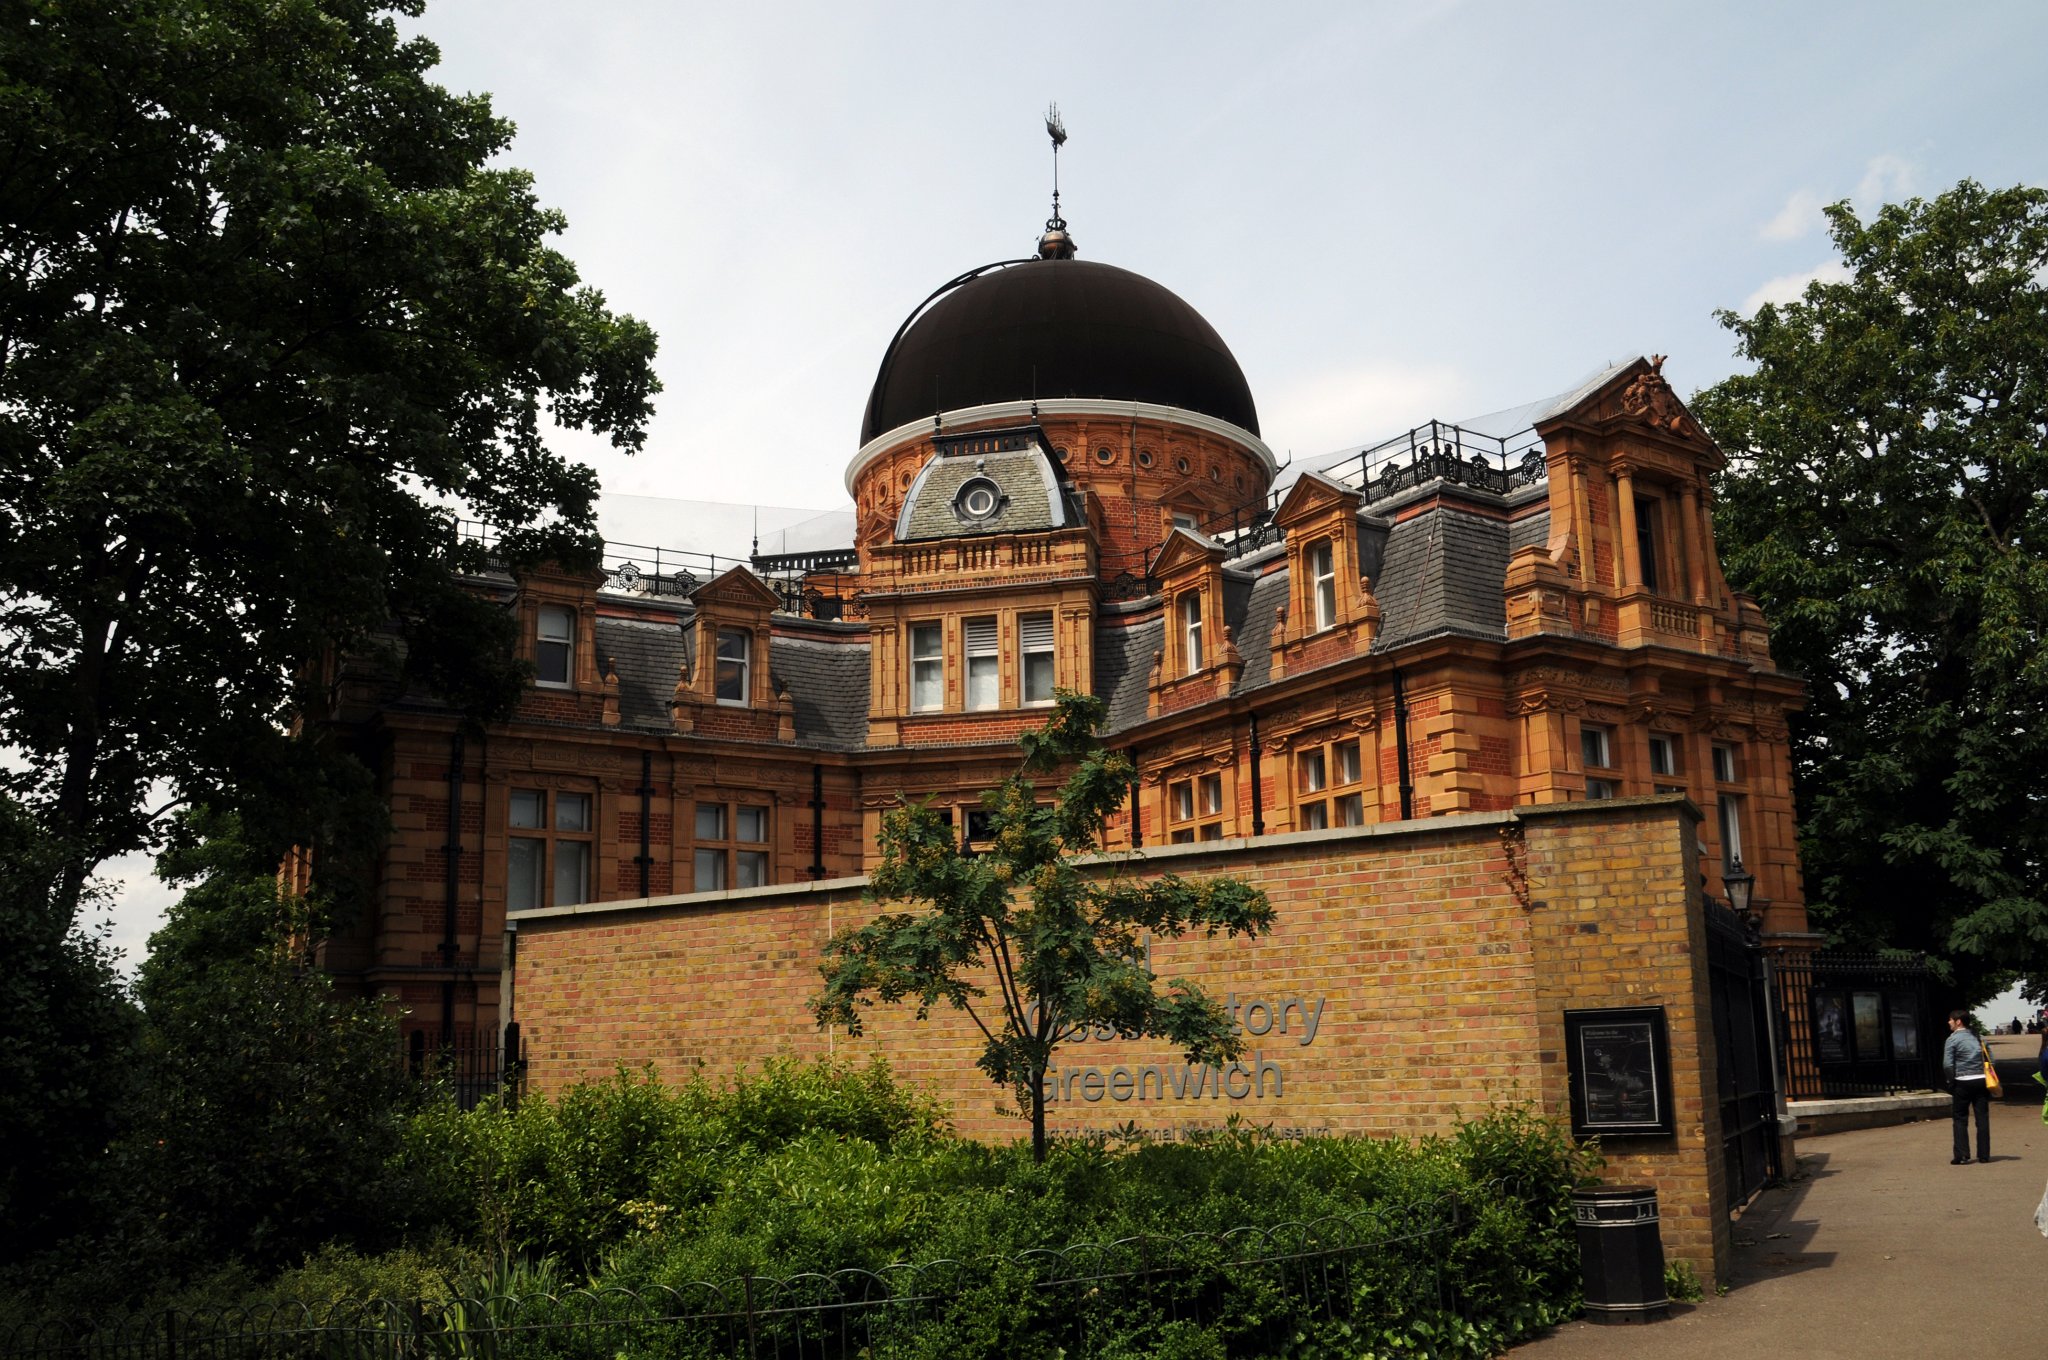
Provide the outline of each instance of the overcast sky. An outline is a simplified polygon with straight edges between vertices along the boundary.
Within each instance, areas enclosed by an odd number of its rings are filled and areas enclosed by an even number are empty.
[[[655,327],[663,386],[645,452],[631,460],[573,438],[614,494],[836,509],[881,351],[908,312],[954,274],[1030,251],[1049,211],[1050,159],[1041,111],[1057,99],[1072,138],[1059,158],[1063,208],[1083,258],[1132,268],[1178,293],[1213,323],[1245,370],[1275,454],[1311,457],[1417,424],[1513,406],[1563,389],[1609,360],[1654,351],[1682,394],[1733,371],[1732,341],[1712,313],[1790,295],[1832,259],[1819,208],[1935,193],[1966,176],[1994,186],[2048,183],[2042,80],[2048,4],[2003,4],[1429,4],[710,4],[433,0],[416,27],[440,44],[444,85],[488,94],[520,130],[509,157],[570,220],[560,246],[614,305]],[[128,863],[115,937],[137,955],[163,900]]]

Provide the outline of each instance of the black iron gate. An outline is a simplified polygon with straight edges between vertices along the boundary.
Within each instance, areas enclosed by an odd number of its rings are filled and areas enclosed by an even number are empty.
[[[1924,957],[1833,951],[1804,954],[1782,949],[1775,964],[1782,1008],[1788,1092],[1794,1099],[1832,1099],[1938,1088],[1942,1032],[1930,1010],[1931,973]]]
[[[1728,908],[1709,898],[1706,904],[1708,954],[1717,1060],[1722,1142],[1730,1204],[1740,1205],[1769,1180],[1782,1174],[1778,1164],[1776,1066],[1773,1060],[1769,978],[1761,943],[1753,927]]]

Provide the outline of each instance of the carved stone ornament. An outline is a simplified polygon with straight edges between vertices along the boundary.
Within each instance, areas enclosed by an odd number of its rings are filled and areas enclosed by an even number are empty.
[[[1620,407],[1624,415],[1644,422],[1655,428],[1672,433],[1685,432],[1691,422],[1681,402],[1660,374],[1665,355],[1652,356],[1650,371],[1638,374],[1623,390],[1620,397]]]
[[[1517,696],[1512,701],[1513,713],[1524,716],[1553,711],[1576,713],[1586,710],[1586,701],[1580,696],[1547,690],[1540,690]]]

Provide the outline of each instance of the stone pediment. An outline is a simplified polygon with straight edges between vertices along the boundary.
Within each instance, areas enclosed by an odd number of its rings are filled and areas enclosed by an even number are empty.
[[[1304,471],[1293,483],[1275,512],[1274,522],[1284,528],[1304,521],[1335,506],[1341,506],[1355,512],[1364,499],[1361,493],[1316,471]]]
[[[1576,405],[1557,414],[1555,418],[1605,426],[1632,426],[1651,430],[1664,437],[1692,445],[1713,448],[1711,439],[1662,375],[1661,369],[1666,356],[1656,355],[1632,363]]]
[[[743,610],[765,609],[771,611],[779,605],[780,597],[745,566],[735,566],[697,589],[690,597],[699,608],[720,606]]]
[[[1224,556],[1224,549],[1212,540],[1177,525],[1168,535],[1152,562],[1149,574],[1156,579],[1164,579],[1190,568],[1220,563]]]

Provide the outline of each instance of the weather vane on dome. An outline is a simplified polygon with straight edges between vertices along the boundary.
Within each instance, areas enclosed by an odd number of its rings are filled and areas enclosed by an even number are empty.
[[[1045,258],[1071,258],[1075,252],[1072,242],[1066,231],[1066,223],[1061,215],[1058,175],[1058,154],[1068,135],[1055,102],[1049,103],[1045,116],[1044,125],[1052,144],[1053,160],[1052,216],[1046,221],[1046,232],[1039,243],[1040,255]]]

